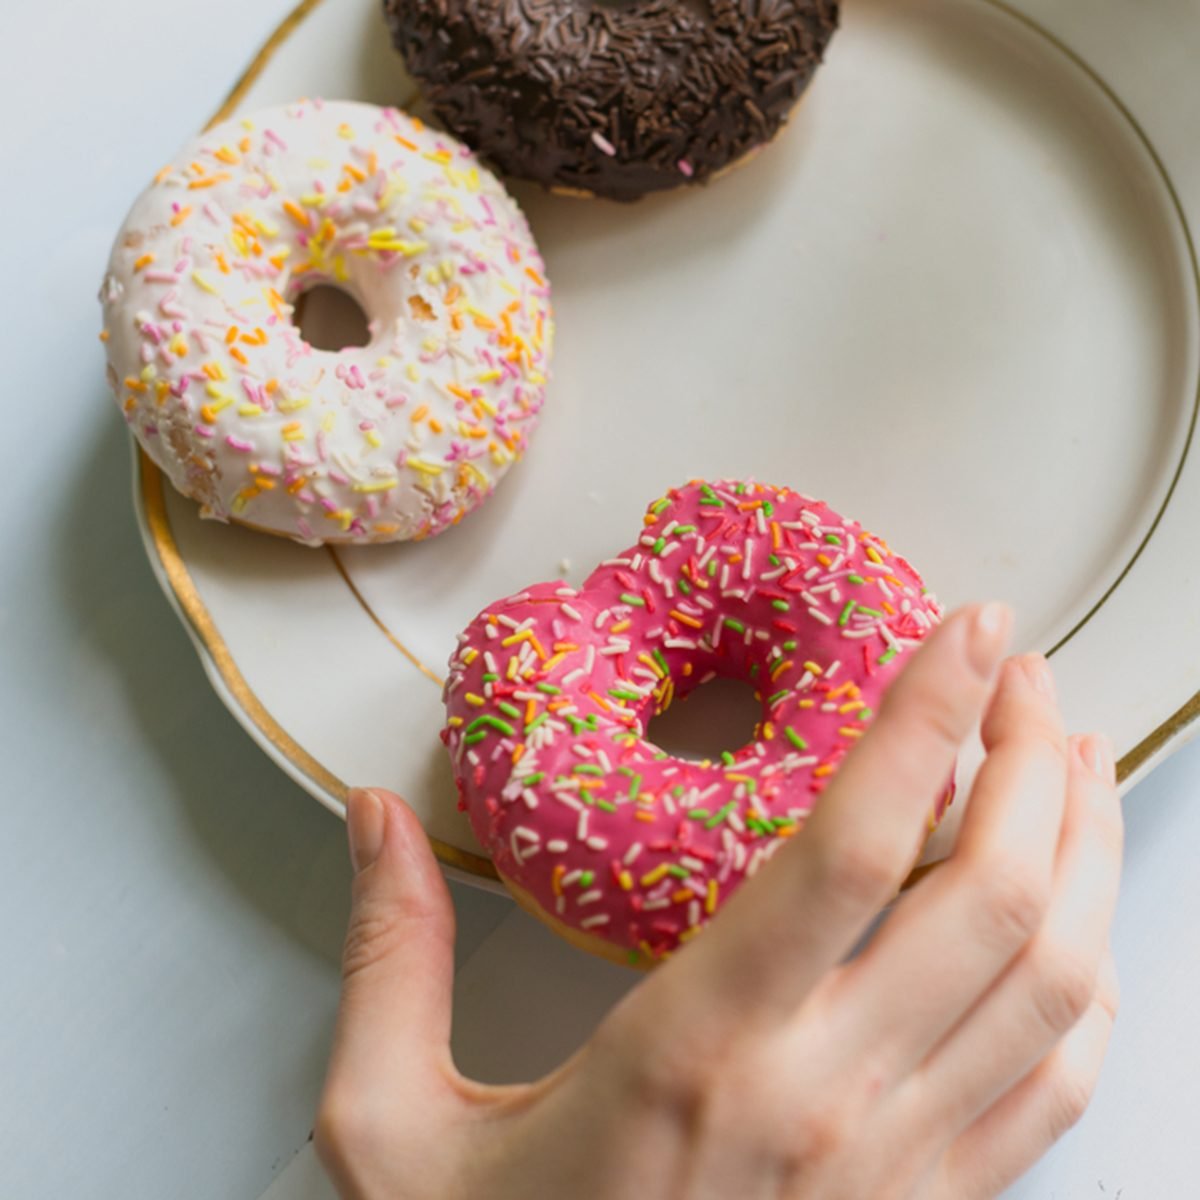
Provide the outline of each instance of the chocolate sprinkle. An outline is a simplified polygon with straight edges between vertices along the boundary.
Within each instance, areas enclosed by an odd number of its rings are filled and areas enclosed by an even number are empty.
[[[507,175],[623,201],[634,200],[649,192],[705,180],[775,136],[810,80],[837,25],[839,0],[383,0],[392,39],[439,120]]]

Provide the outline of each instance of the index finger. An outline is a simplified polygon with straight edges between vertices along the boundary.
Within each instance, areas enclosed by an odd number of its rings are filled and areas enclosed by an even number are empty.
[[[877,912],[897,891],[923,843],[932,806],[951,773],[958,749],[978,722],[990,696],[1008,638],[1012,617],[1003,605],[991,604],[958,611],[932,634],[886,694],[877,719],[841,769],[800,832],[733,896],[700,938],[641,988],[648,1002],[671,1014],[674,1025],[694,1014],[696,1022],[711,1030],[713,1021],[785,1020],[824,974],[851,950]]]

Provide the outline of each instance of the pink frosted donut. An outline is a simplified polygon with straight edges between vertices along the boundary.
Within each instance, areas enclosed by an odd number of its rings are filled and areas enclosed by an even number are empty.
[[[598,567],[578,591],[560,582],[539,584],[487,607],[460,636],[445,689],[446,731],[462,806],[513,895],[564,934],[591,950],[641,964],[663,958],[698,931],[726,898],[801,826],[817,797],[871,720],[880,698],[910,651],[940,619],[941,610],[915,570],[881,540],[822,504],[793,491],[752,483],[694,481],[651,504],[636,545]],[[649,719],[715,675],[744,680],[754,687],[763,709],[755,740],[718,761],[691,761],[667,755],[644,736]],[[935,804],[934,824],[951,798],[949,790]]]

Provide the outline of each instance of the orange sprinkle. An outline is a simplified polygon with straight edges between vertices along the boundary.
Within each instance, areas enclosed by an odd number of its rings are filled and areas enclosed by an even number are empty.
[[[220,161],[230,165],[237,165],[240,161],[239,156],[227,146],[223,146],[214,152],[214,156]]]
[[[231,345],[236,341],[238,334],[238,329],[236,325],[231,325],[227,330],[224,341],[226,345]]]
[[[172,227],[177,227],[183,223],[191,215],[192,211],[191,206],[183,205],[171,218],[170,223]]]
[[[702,622],[676,610],[670,610],[669,615],[681,623],[696,629],[703,628]]]
[[[566,868],[561,863],[554,867],[552,874],[552,890],[555,896],[562,896],[562,879],[566,872]]]
[[[286,199],[283,203],[284,210],[287,214],[297,225],[306,230],[310,229],[310,225],[309,214],[292,200]]]
[[[146,253],[137,258],[133,265],[134,273],[139,272],[147,266],[155,261],[155,255],[152,253]]]
[[[418,149],[417,145],[408,139],[398,134],[394,134],[393,137],[396,142],[410,151],[415,151]]]
[[[211,187],[221,182],[229,180],[231,177],[228,172],[219,172],[213,175],[200,179],[189,181],[188,187],[193,190]]]
[[[229,350],[230,356],[243,365],[248,365],[248,360],[243,351],[238,346],[231,346]]]
[[[526,275],[536,284],[541,287],[545,287],[545,279],[532,267],[528,265],[525,269]]]
[[[421,404],[410,416],[411,423],[417,424],[428,415],[429,409],[427,404]]]
[[[103,343],[108,341],[110,337],[109,331],[106,329],[102,329],[99,334],[99,340]]]
[[[457,397],[469,403],[473,401],[471,394],[459,385],[451,382],[446,385],[448,391]]]

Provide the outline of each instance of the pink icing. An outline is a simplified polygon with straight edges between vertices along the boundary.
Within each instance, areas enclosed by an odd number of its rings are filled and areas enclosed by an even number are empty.
[[[631,950],[631,960],[661,958],[699,930],[723,901],[799,828],[838,765],[868,725],[881,696],[910,652],[940,618],[941,610],[915,570],[881,540],[822,504],[795,492],[756,484],[693,482],[650,505],[638,543],[597,568],[578,591],[560,582],[540,584],[490,606],[460,636],[445,690],[448,743],[462,805],[500,872],[566,925]],[[755,741],[713,763],[671,758],[643,736],[649,718],[715,675],[748,680],[764,706]]]

